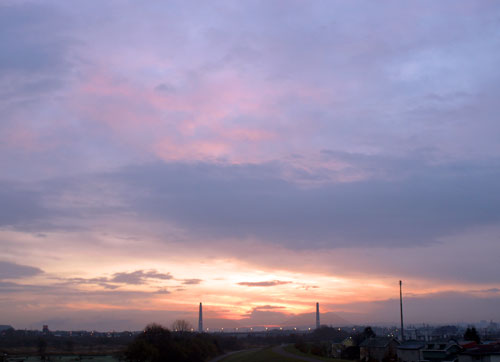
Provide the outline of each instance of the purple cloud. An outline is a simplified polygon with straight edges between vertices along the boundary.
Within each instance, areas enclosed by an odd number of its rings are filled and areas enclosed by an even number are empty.
[[[142,284],[146,283],[148,279],[165,280],[169,280],[174,277],[169,273],[159,273],[154,270],[146,271],[142,270],[138,270],[133,272],[125,272],[115,273],[112,278],[109,279],[110,282],[128,284],[134,284],[132,285]]]
[[[253,287],[266,287],[282,285],[292,283],[289,281],[284,281],[276,280],[271,280],[273,281],[252,282],[242,282],[236,283],[239,285]]]
[[[0,280],[9,279],[16,279],[28,277],[38,275],[44,272],[40,269],[35,267],[23,265],[18,264],[6,261],[0,261]]]

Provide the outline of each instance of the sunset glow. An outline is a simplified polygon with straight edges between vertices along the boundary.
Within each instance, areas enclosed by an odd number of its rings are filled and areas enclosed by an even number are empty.
[[[0,323],[22,328],[38,328],[47,323],[54,329],[139,330],[151,321],[169,325],[178,318],[197,326],[198,304],[203,302],[207,328],[313,326],[316,301],[321,305],[323,323],[338,326],[367,323],[395,324],[399,317],[399,280],[403,280],[408,323],[450,323],[500,319],[500,145],[499,98],[500,90],[499,4],[495,2],[416,1],[412,2],[269,1],[151,2],[4,0],[0,5],[0,166]]]

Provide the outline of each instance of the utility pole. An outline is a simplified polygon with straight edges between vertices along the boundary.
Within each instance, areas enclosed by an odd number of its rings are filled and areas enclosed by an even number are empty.
[[[401,341],[404,341],[404,332],[403,313],[403,308],[402,289],[402,282],[400,279],[399,283],[400,289],[400,308],[401,326]]]

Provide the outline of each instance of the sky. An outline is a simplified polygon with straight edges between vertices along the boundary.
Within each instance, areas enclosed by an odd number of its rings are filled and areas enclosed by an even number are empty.
[[[37,329],[47,323],[50,329],[139,330],[152,321],[169,326],[176,319],[185,319],[197,326],[198,303],[204,304],[205,326],[212,329],[257,326],[314,326],[315,303],[319,301],[323,324],[397,324],[399,319],[399,280],[403,280],[406,322],[440,324],[500,320],[500,121],[500,4],[496,1],[360,1],[251,0],[239,1],[51,1],[0,0],[0,324]]]

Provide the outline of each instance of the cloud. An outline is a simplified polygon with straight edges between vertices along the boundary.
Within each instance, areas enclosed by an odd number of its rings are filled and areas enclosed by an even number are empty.
[[[64,51],[68,44],[63,41],[62,25],[68,25],[58,8],[46,4],[24,3],[3,3],[0,8],[0,18],[1,36],[0,41],[5,50],[0,58],[0,71],[4,74],[14,71],[25,72],[35,72],[43,70],[54,72],[64,66]],[[55,35],[47,38],[47,34]]]
[[[434,283],[476,283],[475,291],[497,287],[498,226],[500,221],[499,71],[498,22],[500,7],[496,2],[419,1],[404,5],[396,1],[356,4],[345,2],[246,2],[237,6],[230,1],[218,1],[217,6],[175,0],[170,2],[125,3],[117,13],[115,3],[6,1],[0,7],[0,168],[11,181],[0,181],[0,243],[7,259],[43,267],[58,259],[57,268],[70,276],[77,257],[108,251],[106,266],[118,260],[128,265],[165,255],[180,259],[203,251],[238,262],[252,262],[271,272],[268,280],[288,278],[272,272],[274,268],[323,271],[331,273],[424,278]],[[97,289],[110,293],[137,286],[159,290],[170,275],[148,270],[142,263],[138,269],[89,279],[59,280],[52,290]],[[145,298],[137,295],[105,294],[92,296],[93,302],[117,301],[118,297]],[[35,288],[8,281],[3,287],[34,292]],[[296,290],[317,283],[309,279],[291,284]],[[44,233],[43,246],[32,235]],[[171,282],[181,284],[188,273]],[[209,277],[202,287],[210,287]]]
[[[149,279],[164,280],[169,280],[174,277],[169,273],[159,273],[154,270],[146,271],[142,270],[138,270],[133,272],[125,272],[115,273],[112,278],[109,279],[110,282],[128,284],[137,285],[141,284],[145,284]]]
[[[43,207],[41,193],[15,185],[13,183],[0,180],[0,227],[10,225],[10,226],[17,225],[17,226],[29,224],[40,220],[48,216],[48,210]]]
[[[9,279],[18,279],[38,275],[44,273],[41,269],[34,267],[22,265],[6,261],[0,261],[0,280]]]
[[[111,284],[109,278],[105,277],[101,277],[97,278],[72,278],[64,279],[64,280],[63,284],[70,285],[98,285],[111,290],[119,288],[119,286],[115,284]]]
[[[187,285],[195,285],[199,284],[204,280],[200,279],[192,278],[194,279],[184,279],[182,282],[182,284]]]
[[[283,306],[269,305],[263,305],[261,306],[257,306],[252,309],[255,310],[267,310],[282,309],[287,308]]]
[[[27,228],[36,222],[38,233],[53,228],[73,230],[91,225],[98,216],[119,215],[125,217],[131,210],[139,220],[167,225],[183,230],[185,242],[208,241],[231,239],[255,239],[285,246],[292,249],[320,248],[329,249],[364,246],[373,247],[410,247],[432,245],[442,239],[475,228],[496,225],[500,220],[500,163],[496,160],[485,160],[480,163],[460,162],[434,165],[390,158],[337,153],[333,155],[329,152],[328,157],[335,157],[368,174],[363,180],[349,182],[325,181],[305,185],[287,177],[291,165],[283,161],[265,164],[158,163],[125,167],[109,173],[89,175],[85,177],[49,180],[43,184],[44,200],[39,192],[16,188],[6,183],[0,191],[0,223]],[[143,277],[154,277],[151,273],[144,275],[138,271],[129,275],[115,275],[118,279],[122,278],[137,282]],[[56,220],[55,215],[66,215],[65,219]],[[375,171],[379,162],[385,166]]]
[[[282,172],[285,165],[278,163],[262,165],[236,165],[161,163],[125,168],[109,176],[110,180],[136,191],[124,195],[132,208],[145,218],[172,221],[192,233],[211,238],[255,238],[296,248],[325,248],[367,246],[385,246],[410,247],[435,243],[437,238],[454,234],[472,227],[497,224],[500,220],[500,175],[498,162],[493,160],[483,166],[465,163],[421,166],[408,174],[407,167],[398,160],[390,165],[391,173],[395,178],[370,178],[355,182],[327,182],[314,187],[304,187],[284,178]],[[376,164],[376,159],[369,162]]]
[[[30,141],[31,145],[45,132],[34,131],[32,127],[40,122],[40,111],[47,108],[47,101],[69,82],[76,57],[72,57],[72,50],[78,41],[69,34],[72,24],[58,7],[49,4],[21,2],[17,3],[7,3],[3,2],[0,6],[0,45],[3,50],[0,56],[0,109],[4,120],[0,126],[3,144],[22,149],[28,146],[24,141]],[[9,136],[17,138],[16,142],[9,141]],[[11,152],[16,151],[10,148]]]
[[[284,281],[276,280],[272,280],[272,281],[252,282],[242,282],[236,283],[239,285],[253,287],[267,287],[281,285],[292,283],[289,281]]]
[[[159,289],[155,292],[158,294],[170,294],[171,292],[165,288],[160,288],[162,289]]]
[[[286,310],[277,311],[285,307],[263,306],[254,308],[243,318],[239,319],[239,323],[242,325],[251,326],[262,325],[260,326],[271,325],[306,328],[315,326],[315,313],[305,313],[295,314],[287,313]],[[349,325],[351,323],[333,312],[327,312],[325,313],[321,313],[321,322],[324,324],[339,326]]]
[[[122,284],[135,285],[140,285],[147,284],[151,280],[170,280],[174,277],[169,273],[160,273],[155,270],[143,271],[145,270],[137,270],[133,272],[120,272],[114,273],[112,277],[105,276],[92,278],[55,278],[62,281],[58,285],[65,286],[94,285],[96,285],[113,290],[120,288]],[[167,293],[166,289],[162,288],[158,292],[162,290]]]
[[[482,290],[479,292],[490,293],[500,293],[500,288],[490,288],[488,289]]]
[[[405,319],[406,323],[451,323],[451,324],[476,322],[480,320],[500,320],[500,313],[496,307],[500,301],[498,293],[488,293],[484,294],[471,291],[445,291],[447,292],[427,293],[411,296],[403,296]],[[364,302],[357,302],[346,304],[328,304],[327,308],[335,308],[337,314],[346,318],[355,323],[397,323],[399,316],[399,298],[378,301]]]

